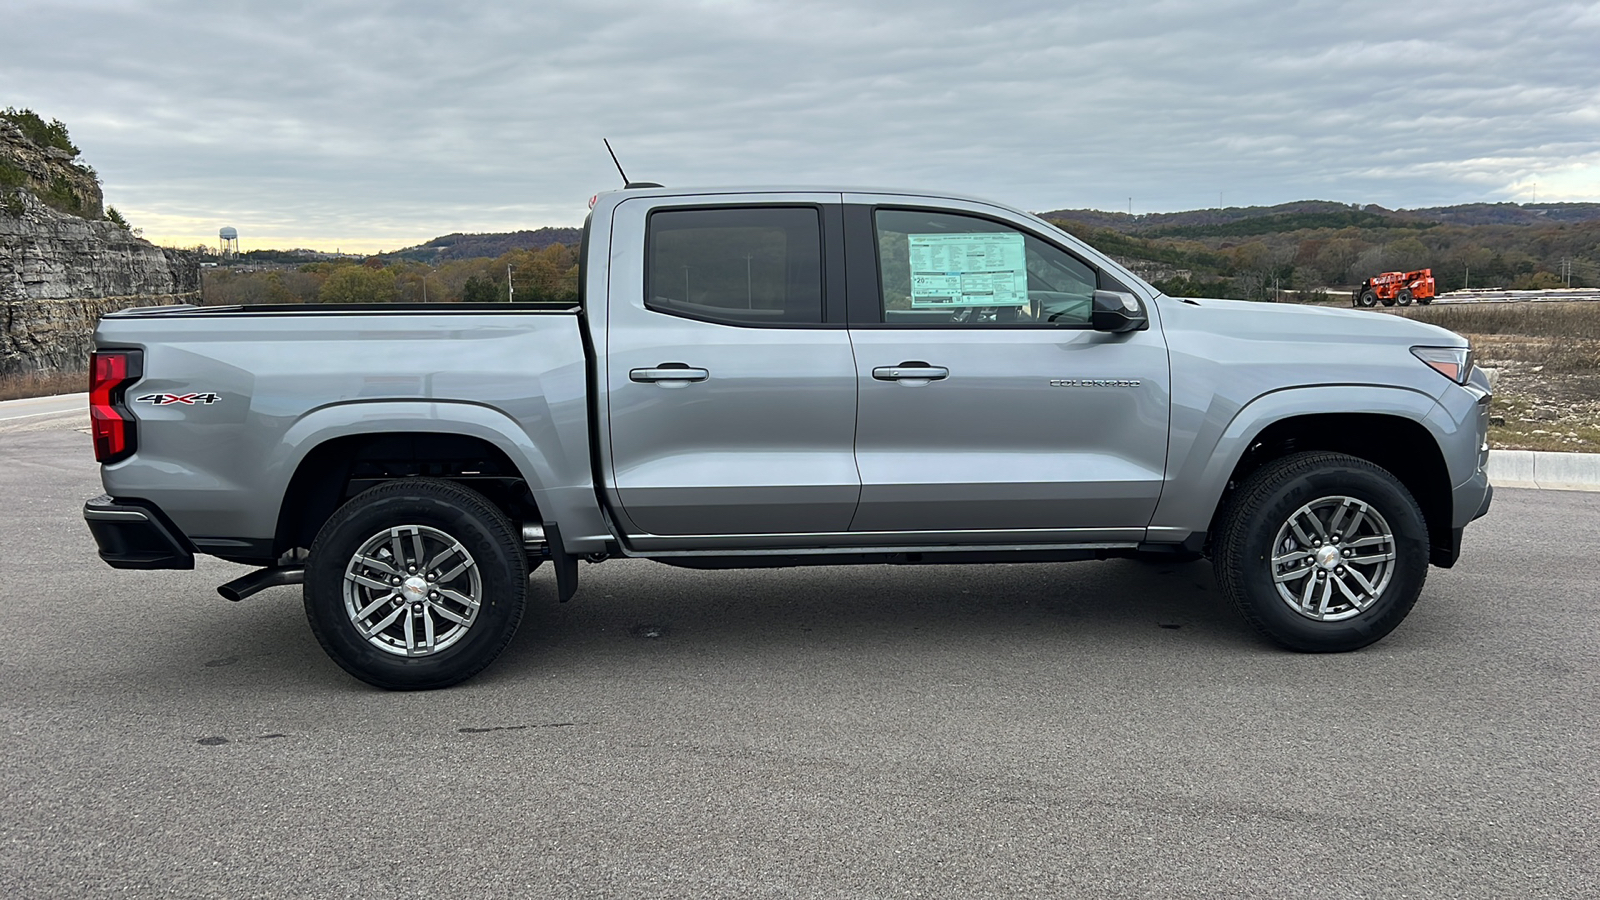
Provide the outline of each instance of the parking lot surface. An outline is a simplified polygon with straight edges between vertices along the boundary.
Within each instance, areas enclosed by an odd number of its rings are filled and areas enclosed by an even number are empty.
[[[1600,645],[1596,625],[1600,494],[1501,490],[1453,570],[1432,569],[1419,606],[1392,637],[1360,653],[1318,656],[1284,653],[1260,642],[1219,598],[1207,564],[1106,563],[694,572],[634,560],[583,566],[579,597],[557,606],[549,568],[536,572],[532,608],[510,650],[483,676],[445,692],[382,693],[351,679],[323,655],[305,624],[297,588],[276,588],[234,605],[213,590],[244,569],[204,558],[195,572],[117,572],[100,563],[78,509],[100,487],[80,414],[0,423],[0,577],[9,632],[0,661],[0,890],[8,897],[175,896],[753,897],[1600,897]]]

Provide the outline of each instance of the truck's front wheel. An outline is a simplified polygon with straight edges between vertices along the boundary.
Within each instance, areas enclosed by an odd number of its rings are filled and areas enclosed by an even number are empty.
[[[527,566],[510,520],[480,494],[450,482],[430,478],[387,482],[358,495],[337,511],[321,529],[313,545],[306,573],[304,596],[307,618],[322,647],[337,664],[359,679],[386,689],[410,690],[446,687],[473,676],[495,660],[515,633],[524,609]]]
[[[1371,644],[1387,635],[1406,617],[1421,592],[1428,564],[1428,535],[1424,519],[1410,491],[1389,472],[1365,460],[1335,453],[1299,453],[1274,461],[1248,477],[1235,493],[1224,515],[1213,558],[1218,583],[1246,619],[1268,638],[1290,649],[1309,652],[1349,651]]]

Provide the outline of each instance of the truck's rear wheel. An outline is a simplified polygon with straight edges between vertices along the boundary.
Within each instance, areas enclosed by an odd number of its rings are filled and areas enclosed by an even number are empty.
[[[514,528],[504,514],[478,493],[445,480],[409,479],[385,483],[356,496],[329,519],[315,539],[306,571],[304,602],[311,628],[328,655],[351,675],[376,686],[399,690],[441,688],[467,679],[492,663],[514,636],[524,608],[528,568]]]
[[[1414,295],[1410,289],[1403,289],[1398,292],[1396,300],[1400,306],[1405,307],[1411,305]]]
[[[1408,615],[1422,588],[1429,560],[1427,527],[1413,496],[1391,473],[1365,460],[1334,453],[1293,454],[1262,467],[1239,487],[1224,515],[1213,556],[1217,582],[1248,622],[1270,639],[1290,649],[1308,652],[1352,651],[1385,637]]]

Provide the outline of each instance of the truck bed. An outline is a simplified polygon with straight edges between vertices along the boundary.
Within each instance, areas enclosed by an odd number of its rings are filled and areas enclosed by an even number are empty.
[[[135,309],[105,316],[96,333],[98,347],[140,349],[147,376],[124,399],[136,420],[138,451],[131,459],[105,467],[103,477],[108,494],[155,503],[200,551],[242,561],[271,560],[291,478],[318,476],[299,462],[307,449],[344,434],[385,432],[395,436],[381,454],[400,459],[410,451],[398,442],[434,433],[472,436],[541,471],[495,473],[499,477],[521,476],[536,492],[554,484],[550,508],[565,508],[575,492],[594,507],[587,427],[587,371],[577,308],[530,304],[388,304],[351,306],[168,307]]]

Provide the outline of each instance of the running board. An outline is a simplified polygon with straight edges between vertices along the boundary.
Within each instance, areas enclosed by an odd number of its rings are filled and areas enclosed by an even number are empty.
[[[238,602],[269,587],[299,584],[304,583],[304,568],[300,566],[264,568],[248,574],[218,587],[217,592],[228,601]]]
[[[624,556],[653,559],[705,557],[821,556],[884,555],[941,555],[953,557],[972,553],[1009,554],[1028,552],[1087,552],[1092,559],[1097,552],[1138,549],[1140,541],[1116,541],[1111,542],[1054,543],[1046,544],[966,544],[860,546],[838,545],[823,547],[812,547],[744,549],[740,548],[693,550],[671,550],[623,548]]]
[[[741,569],[863,564],[904,565],[978,564],[1065,562],[1106,559],[1132,555],[1137,545],[1117,543],[1092,546],[1077,545],[1051,548],[870,548],[862,550],[823,549],[811,552],[797,551],[753,551],[737,554],[725,554],[681,552],[634,554],[658,563],[692,569]]]

